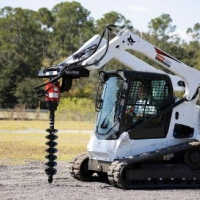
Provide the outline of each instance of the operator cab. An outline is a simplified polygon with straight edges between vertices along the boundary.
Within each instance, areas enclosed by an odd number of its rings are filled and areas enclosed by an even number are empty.
[[[96,134],[99,139],[116,139],[126,130],[129,134],[130,139],[138,139],[165,138],[168,131],[171,115],[171,111],[157,118],[148,124],[137,130],[137,126],[141,124],[146,120],[152,117],[175,101],[171,80],[168,75],[153,73],[119,70],[119,71],[100,72],[100,77],[101,81],[98,88],[96,102],[96,109],[98,112],[96,123]]]

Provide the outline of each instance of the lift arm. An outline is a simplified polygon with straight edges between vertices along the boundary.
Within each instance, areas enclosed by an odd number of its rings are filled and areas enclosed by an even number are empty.
[[[184,95],[187,100],[191,100],[195,94],[197,90],[200,85],[200,72],[197,70],[186,65],[180,61],[149,43],[144,40],[133,33],[129,29],[124,28],[119,32],[115,38],[110,41],[109,46],[109,50],[103,59],[97,65],[88,67],[88,69],[99,69],[110,60],[113,58],[118,58],[118,59],[122,58],[121,60],[130,67],[130,65],[132,69],[137,68],[132,62],[135,61],[142,65],[139,66],[139,68],[142,66],[147,69],[147,71],[152,70],[151,65],[150,67],[137,59],[133,56],[129,56],[126,51],[126,53],[121,53],[128,49],[131,49],[141,53],[159,64],[166,69],[170,71],[178,76],[180,76],[185,83],[186,88],[185,89],[185,93]],[[102,55],[105,50],[106,46],[105,45],[101,48],[94,54],[82,63],[83,65],[88,64],[93,62]],[[127,57],[127,59],[124,58]]]
[[[120,46],[116,49],[115,46],[120,45],[121,37],[125,37],[118,34],[110,43],[109,45],[109,49],[106,55],[102,61],[95,66],[94,65],[86,68],[90,70],[91,70],[100,68],[110,60],[113,58],[124,64],[133,70],[137,71],[152,72],[157,73],[166,74],[166,72],[157,69],[148,64],[135,56],[126,51],[125,51],[124,44],[122,49]],[[92,48],[98,43],[100,39],[100,35],[96,35],[89,40],[77,51],[71,56],[62,62],[57,65],[60,66],[68,64],[75,62],[81,58],[82,59],[86,57],[90,54]],[[106,46],[107,39],[102,39],[101,44],[100,42],[99,50],[92,56],[84,62],[83,63],[83,64],[90,63],[94,62],[97,59],[104,53]],[[170,76],[174,90],[177,91],[184,91],[186,87],[183,87],[183,81],[181,77],[169,74],[168,75]],[[126,45],[129,47],[129,44]],[[115,44],[118,43],[120,44]],[[113,46],[114,48],[111,47]]]

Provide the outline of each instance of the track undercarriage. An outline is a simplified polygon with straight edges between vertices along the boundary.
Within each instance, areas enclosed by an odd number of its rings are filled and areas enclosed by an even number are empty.
[[[161,150],[135,156],[131,158],[116,160],[113,163],[90,160],[87,153],[77,156],[71,163],[71,175],[75,178],[79,180],[84,181],[107,180],[114,186],[124,189],[131,189],[170,188],[200,188],[200,142],[192,142],[188,143],[185,143],[162,149]],[[95,173],[98,176],[94,176]]]

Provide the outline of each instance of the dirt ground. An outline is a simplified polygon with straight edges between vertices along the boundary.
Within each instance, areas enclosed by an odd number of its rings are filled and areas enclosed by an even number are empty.
[[[129,190],[125,190],[114,188],[106,182],[101,183],[97,182],[82,182],[75,180],[70,176],[69,171],[69,163],[59,162],[57,168],[58,172],[54,177],[54,181],[50,186],[47,181],[47,177],[44,172],[44,163],[40,162],[31,162],[31,163],[22,165],[10,166],[6,166],[0,165],[0,200],[8,200],[14,199],[27,200],[31,199],[38,200],[59,200],[63,199],[68,200],[116,200],[126,200],[133,199],[148,200],[152,200],[156,199],[163,200],[167,199],[169,200],[173,199],[180,200],[192,199],[199,200],[200,198],[200,190],[196,189],[192,190]]]

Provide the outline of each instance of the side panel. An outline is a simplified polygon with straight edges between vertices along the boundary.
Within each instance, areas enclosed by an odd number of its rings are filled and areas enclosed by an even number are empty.
[[[94,136],[92,136],[88,145],[87,149],[89,156],[90,159],[97,160],[113,162],[116,159],[122,159],[126,157],[132,157],[136,155],[145,153],[171,146],[171,145],[180,144],[180,142],[184,142],[187,140],[171,139],[169,140],[165,138],[156,139],[134,140],[130,140],[129,136],[127,132],[124,132],[120,137],[118,140],[99,140]]]
[[[168,141],[169,140],[174,138],[174,130],[175,124],[181,124],[189,127],[194,128],[194,132],[193,137],[189,138],[190,139],[196,139],[200,141],[200,133],[199,135],[200,127],[200,107],[196,105],[191,102],[184,102],[184,103],[174,108],[172,113],[170,125],[167,137]]]

